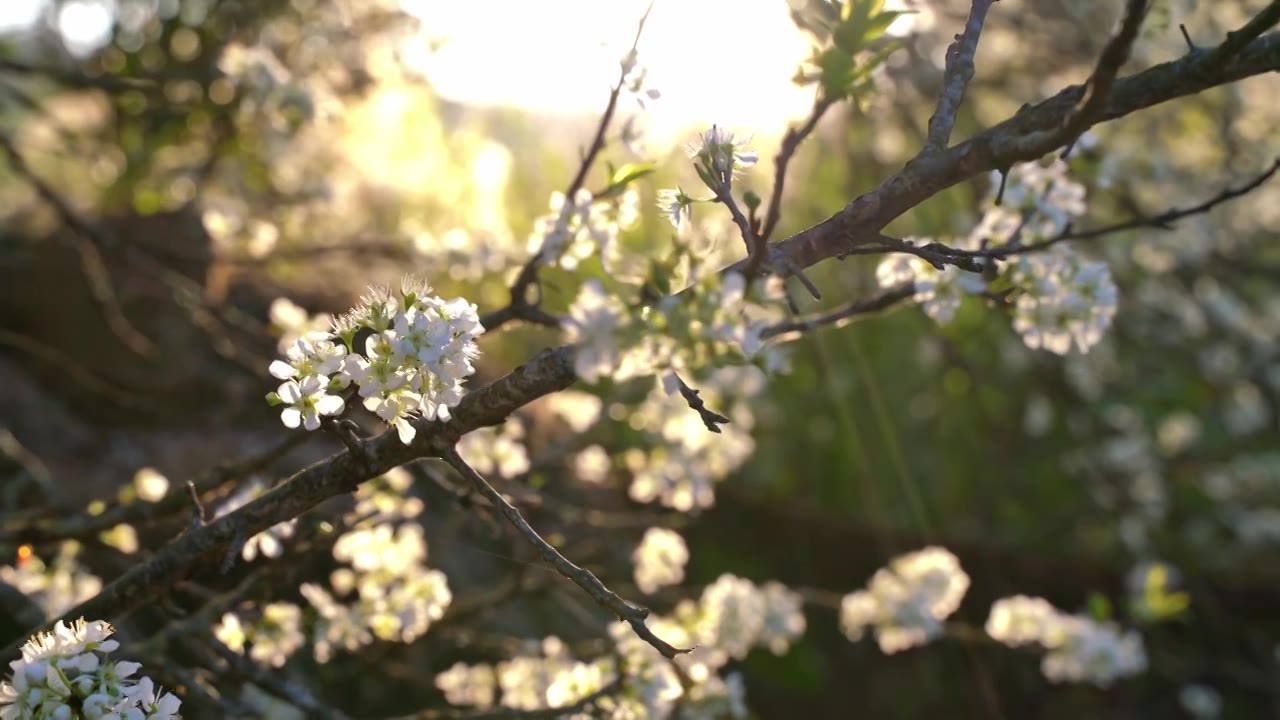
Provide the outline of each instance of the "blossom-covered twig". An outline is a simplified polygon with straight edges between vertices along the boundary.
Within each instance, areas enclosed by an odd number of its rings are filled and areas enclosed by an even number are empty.
[[[1169,231],[1175,222],[1188,217],[1205,213],[1222,204],[1245,195],[1258,188],[1280,171],[1280,158],[1276,158],[1268,168],[1248,181],[1236,187],[1228,186],[1214,196],[1187,208],[1174,207],[1154,215],[1139,216],[1124,221],[1078,231],[1069,224],[1055,235],[1035,244],[1013,246],[1005,245],[973,250],[954,248],[936,243],[916,249],[925,253],[920,257],[962,267],[976,258],[1003,258],[1043,251],[1062,242],[1080,240],[1092,240],[1123,231],[1144,228]],[[895,251],[911,251],[895,247]]]
[[[1028,106],[1013,117],[935,155],[922,157],[868,192],[850,201],[844,208],[822,222],[770,246],[769,261],[773,263],[788,261],[804,269],[878,239],[880,229],[912,208],[941,191],[978,174],[1042,156],[1047,151],[1019,141],[1031,133],[1051,131],[1059,127],[1078,105],[1085,89],[1074,85],[1035,105]],[[1151,106],[1248,77],[1280,69],[1280,33],[1258,38],[1241,50],[1235,62],[1219,67],[1208,62],[1208,51],[1198,51],[1114,81],[1101,114],[1095,121],[1116,119]],[[726,271],[741,272],[746,260],[731,265]]]
[[[538,273],[544,261],[545,239],[541,248],[530,256],[512,283],[508,305],[480,317],[480,323],[491,332],[511,321],[517,319],[553,327],[559,324],[560,320],[539,308],[540,296],[531,301],[528,295],[538,284]],[[592,141],[584,155],[578,169],[565,194],[565,203],[573,202],[579,191],[584,187],[587,175],[606,143],[607,132],[615,113],[620,95],[626,84],[626,78],[631,69],[624,62],[618,78],[611,90],[605,110],[602,114]],[[639,20],[630,51],[635,52],[644,27],[653,6],[652,0]]]
[[[970,13],[964,30],[947,49],[942,87],[935,111],[929,120],[927,140],[921,153],[932,153],[944,149],[948,144],[965,91],[975,72],[974,60],[981,32],[989,9],[994,0],[973,0]]]
[[[637,635],[660,652],[664,657],[672,658],[692,650],[676,648],[655,635],[645,622],[650,613],[646,609],[626,601],[607,587],[591,572],[571,562],[545,540],[531,527],[517,508],[509,502],[459,455],[456,449],[450,446],[438,447],[438,454],[461,475],[474,485],[477,491],[495,505],[525,540],[535,547],[541,557],[565,577],[572,581],[590,595],[595,602],[629,624]]]

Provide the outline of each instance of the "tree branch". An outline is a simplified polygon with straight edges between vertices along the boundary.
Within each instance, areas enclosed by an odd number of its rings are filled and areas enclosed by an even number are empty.
[[[496,311],[486,314],[480,318],[480,323],[487,331],[492,331],[512,320],[519,319],[541,325],[553,327],[559,325],[559,320],[538,308],[541,297],[531,302],[528,297],[529,290],[537,285],[539,271],[544,260],[545,237],[542,245],[524,264],[512,285],[508,305]],[[572,203],[577,192],[584,186],[587,174],[606,143],[607,131],[616,110],[618,99],[625,84],[628,69],[623,67],[611,91],[607,105],[598,125],[593,139],[565,195],[565,203]],[[631,50],[635,51],[644,27],[653,6],[651,1],[638,23]]]
[[[1086,83],[1081,97],[1075,108],[1055,128],[1029,133],[1014,140],[1014,152],[1040,155],[1072,143],[1085,131],[1100,120],[1106,109],[1108,100],[1120,66],[1127,60],[1148,8],[1149,0],[1127,0],[1125,10],[1119,25],[1105,46],[1093,71]]]
[[[1210,52],[1209,62],[1218,65],[1227,63],[1249,43],[1280,22],[1280,0],[1274,0],[1239,30],[1228,32],[1225,40]]]
[[[683,379],[676,375],[681,396],[685,399],[691,409],[697,412],[708,431],[718,434],[722,432],[719,425],[730,423],[730,419],[707,408],[705,402],[700,397],[700,391],[693,389]]]
[[[975,72],[974,58],[985,19],[991,5],[996,0],[973,0],[970,13],[964,30],[947,49],[942,90],[935,111],[929,120],[927,140],[921,153],[932,153],[940,151],[947,146],[967,87]]]
[[[531,527],[517,508],[511,504],[459,455],[454,447],[445,445],[437,449],[440,456],[475,487],[477,491],[495,505],[522,537],[534,547],[542,558],[562,575],[579,586],[599,605],[630,625],[635,633],[668,659],[692,650],[676,648],[656,636],[645,622],[650,613],[647,609],[633,604],[623,599],[607,587],[591,572],[571,562],[545,540]]]
[[[761,337],[766,338],[780,337],[785,341],[810,330],[829,325],[840,327],[844,325],[846,320],[875,313],[891,307],[914,296],[915,292],[914,284],[906,283],[890,288],[880,295],[870,298],[857,300],[840,309],[826,313],[779,323],[762,330]]]
[[[773,186],[765,219],[757,234],[762,242],[766,242],[776,228],[781,216],[781,205],[788,166],[795,153],[806,138],[812,133],[823,116],[837,101],[825,96],[816,100],[809,115],[803,124],[798,127],[789,127],[782,141],[779,152],[775,160],[775,172]]]

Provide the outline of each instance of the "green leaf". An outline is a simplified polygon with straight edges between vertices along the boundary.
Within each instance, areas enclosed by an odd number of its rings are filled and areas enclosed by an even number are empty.
[[[819,66],[821,70],[821,81],[824,92],[829,96],[838,98],[846,95],[855,70],[853,57],[838,49],[833,48],[823,53],[819,60]]]
[[[896,39],[868,58],[853,72],[850,84],[851,89],[864,83],[875,69],[886,61],[891,54],[906,45],[904,40]]]
[[[759,207],[762,201],[759,195],[752,191],[749,190],[744,193],[743,199],[749,210],[754,211]]]
[[[656,168],[654,163],[628,163],[612,171],[609,182],[605,189],[598,194],[598,198],[610,198],[620,195],[630,183],[654,172]]]
[[[869,20],[863,29],[863,44],[870,43],[878,39],[893,22],[904,13],[895,11],[891,11],[878,14]]]
[[[1112,617],[1113,611],[1111,603],[1105,595],[1097,592],[1091,592],[1088,597],[1087,602],[1090,615],[1100,621],[1108,620]]]
[[[651,260],[650,267],[650,277],[654,286],[661,295],[665,296],[671,294],[671,274],[670,269],[663,263]]]

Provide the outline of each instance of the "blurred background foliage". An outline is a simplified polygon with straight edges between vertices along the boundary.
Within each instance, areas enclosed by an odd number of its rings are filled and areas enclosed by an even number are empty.
[[[975,580],[958,617],[978,627],[992,599],[1021,592],[1141,626],[1152,663],[1148,674],[1108,690],[1047,684],[1032,657],[969,637],[885,658],[871,642],[852,644],[839,634],[831,608],[811,610],[806,638],[784,658],[757,652],[744,663],[751,705],[761,717],[1191,717],[1186,694],[1210,690],[1225,717],[1280,717],[1280,341],[1280,184],[1270,182],[1243,198],[1167,228],[1115,233],[1081,248],[1110,262],[1122,295],[1110,336],[1089,354],[1061,357],[1024,348],[1001,311],[969,298],[954,323],[941,328],[911,307],[796,341],[791,373],[774,378],[753,406],[755,455],[719,487],[713,509],[679,521],[691,544],[690,588],[728,572],[838,594],[857,588],[892,555],[933,542],[952,549]],[[597,118],[588,113],[461,102],[438,93],[430,66],[407,61],[406,48],[428,59],[451,41],[433,26],[432,3],[197,0],[119,0],[112,34],[96,39],[73,20],[108,5],[59,1],[37,5],[35,24],[0,35],[0,128],[27,165],[109,240],[105,258],[125,312],[161,351],[142,361],[106,331],[87,298],[73,234],[11,162],[0,163],[0,337],[10,383],[32,382],[67,409],[16,400],[0,416],[27,446],[54,448],[68,421],[85,453],[108,452],[94,427],[180,442],[163,432],[230,428],[271,438],[279,421],[261,401],[274,348],[267,306],[283,295],[313,312],[342,311],[366,285],[411,272],[488,310],[505,304],[508,282],[527,256],[526,237],[551,192],[566,187]],[[1076,153],[1072,172],[1089,186],[1088,226],[1199,202],[1262,171],[1280,152],[1280,95],[1273,75],[1210,91],[1099,128],[1097,146]],[[922,143],[946,44],[962,24],[967,3],[925,3],[897,33],[905,43],[867,89],[829,115],[793,163],[779,238],[818,222],[901,166]],[[1004,0],[993,8],[954,137],[963,138],[1086,76],[1120,4],[1104,0]],[[463,653],[455,637],[429,634],[416,649],[320,672],[336,705],[394,710],[404,698],[434,696],[429,677]],[[1208,45],[1266,3],[1260,1],[1182,2],[1159,2],[1129,69],[1173,59],[1186,49],[1178,24]],[[678,143],[717,118],[684,116],[684,131],[650,138],[646,156],[612,142],[604,157],[615,164],[656,160],[654,182],[639,182],[642,220],[623,240],[662,250],[672,233],[653,203],[654,188],[697,184]],[[965,236],[990,181],[982,177],[935,197],[888,228],[897,235]],[[482,379],[495,377],[558,340],[558,332],[520,326],[483,339]],[[875,258],[850,258],[811,271],[827,298],[809,311],[875,292]],[[713,85],[768,36],[716,41],[709,32],[701,47],[680,49],[698,83]],[[791,103],[770,126],[748,127],[764,160],[741,183],[767,197],[777,139],[808,108]],[[571,529],[603,548],[584,559],[608,564],[610,544],[630,547],[644,527]],[[731,224],[708,205],[694,218],[728,260],[740,251]],[[557,3],[546,2],[545,25],[518,30],[549,44],[581,32]],[[128,264],[132,246],[194,284],[176,291]],[[511,635],[569,633],[530,599]],[[548,310],[563,311],[577,291],[573,275],[551,271],[544,286]],[[111,485],[106,469],[60,492],[88,499]],[[1184,609],[1147,583],[1154,569],[1190,601]],[[493,64],[519,64],[523,49],[489,48]],[[613,74],[618,51],[599,68],[565,67],[564,74]],[[68,381],[65,359],[88,368],[93,382]],[[641,63],[675,48],[641,40]],[[170,476],[199,471],[190,458],[171,461]],[[489,23],[502,24],[508,3],[495,2]],[[452,548],[442,542],[431,553],[444,568]],[[606,171],[597,168],[587,187],[602,187]],[[556,448],[549,431],[529,442]],[[775,25],[780,44],[798,31]]]

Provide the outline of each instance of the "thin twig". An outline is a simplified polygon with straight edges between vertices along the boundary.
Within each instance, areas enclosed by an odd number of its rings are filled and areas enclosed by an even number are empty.
[[[825,326],[842,327],[849,319],[868,315],[884,310],[915,295],[914,283],[906,283],[890,288],[880,295],[867,299],[859,299],[837,310],[804,318],[781,322],[764,329],[761,333],[762,339],[776,337],[780,337],[785,341],[806,332]]]
[[[491,332],[512,320],[518,319],[546,326],[557,326],[560,320],[540,309],[541,295],[531,301],[528,296],[530,290],[538,286],[538,273],[545,259],[545,237],[542,244],[530,257],[521,269],[511,287],[508,305],[480,317],[480,323],[486,330]],[[611,90],[607,105],[600,119],[594,136],[565,195],[565,205],[572,204],[578,191],[584,186],[587,175],[607,141],[607,132],[616,110],[619,97],[625,85],[627,71],[625,67],[620,70],[618,78]],[[653,7],[654,0],[651,1],[639,21],[631,48],[635,51],[646,22]]]
[[[1054,128],[1030,133],[1014,140],[1010,152],[1023,155],[1039,155],[1072,143],[1083,133],[1105,116],[1109,98],[1119,70],[1127,60],[1149,6],[1149,0],[1127,0],[1122,19],[1100,54],[1094,69],[1085,85],[1083,93],[1075,108]]]
[[[41,199],[55,210],[64,224],[68,226],[79,239],[78,249],[82,267],[91,295],[100,308],[109,327],[125,346],[139,356],[148,357],[154,352],[154,344],[140,332],[124,314],[122,307],[113,287],[99,248],[92,239],[98,235],[93,228],[80,219],[78,215],[57,192],[33,171],[5,133],[0,133],[0,148],[15,172],[33,188]]]
[[[87,538],[120,524],[143,526],[179,512],[191,502],[190,491],[185,487],[173,488],[165,497],[154,503],[137,502],[113,505],[95,516],[85,513],[68,516],[62,513],[8,525],[0,524],[0,541],[7,541],[36,543]],[[243,478],[267,468],[314,437],[303,433],[291,434],[261,452],[238,461],[211,468],[191,481],[201,496],[228,482]]]
[[[1042,251],[1062,242],[1076,240],[1090,240],[1131,229],[1150,228],[1161,230],[1170,230],[1175,222],[1184,218],[1208,212],[1218,205],[1245,195],[1259,187],[1280,171],[1280,158],[1277,158],[1264,172],[1237,187],[1228,186],[1214,196],[1187,208],[1172,208],[1156,215],[1136,217],[1128,220],[1085,230],[1077,230],[1068,225],[1061,232],[1039,243],[1014,247],[998,246],[976,250],[947,249],[949,253],[958,258],[999,258]]]
[[[1228,32],[1225,40],[1211,51],[1207,62],[1216,65],[1229,63],[1246,46],[1260,35],[1280,22],[1280,0],[1273,0],[1268,6],[1261,11],[1240,29]]]
[[[730,419],[707,408],[704,401],[700,397],[700,391],[689,386],[679,375],[674,375],[678,382],[680,394],[686,401],[691,409],[698,412],[707,430],[717,434],[722,432],[719,425],[730,423]]]
[[[625,679],[620,672],[613,682],[569,705],[552,708],[529,710],[501,707],[488,710],[424,711],[418,714],[403,717],[396,720],[541,720],[555,718],[576,717],[594,708],[604,699],[617,694],[625,688]]]
[[[300,683],[288,681],[279,671],[269,671],[251,659],[237,653],[215,638],[207,636],[202,638],[204,646],[215,655],[223,660],[233,673],[261,688],[268,693],[294,706],[307,712],[307,716],[327,720],[348,720],[349,716],[317,699],[310,689]]]
[[[805,122],[798,127],[789,127],[782,141],[779,152],[775,160],[775,171],[772,190],[764,222],[757,235],[765,243],[775,230],[781,215],[781,206],[786,176],[790,161],[804,140],[812,133],[823,116],[838,100],[824,95],[816,100]]]
[[[542,558],[564,576],[579,586],[599,605],[630,625],[636,634],[660,652],[664,657],[672,658],[692,650],[677,648],[657,637],[645,622],[649,614],[648,610],[623,599],[607,587],[591,572],[571,562],[545,540],[531,527],[517,508],[512,504],[462,458],[454,447],[446,445],[438,448],[439,455],[461,475],[473,484],[477,491],[495,505],[522,537],[534,547]]]
[[[974,76],[975,68],[974,59],[985,20],[993,0],[973,0],[970,13],[964,30],[947,49],[942,87],[935,111],[929,120],[927,140],[921,153],[934,153],[947,148],[967,86]]]

